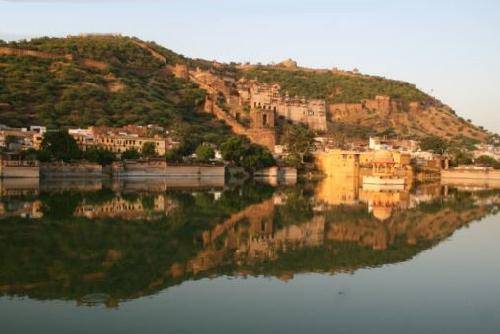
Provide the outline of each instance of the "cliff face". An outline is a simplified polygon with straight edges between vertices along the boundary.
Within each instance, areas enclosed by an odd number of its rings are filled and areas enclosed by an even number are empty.
[[[474,139],[482,142],[488,139],[488,133],[467,121],[457,116],[452,109],[446,106],[438,104],[426,104],[414,101],[407,103],[384,96],[377,96],[373,99],[368,99],[358,103],[333,103],[328,106],[329,114],[331,121],[356,126],[360,126],[371,129],[378,132],[382,132],[391,129],[401,136],[408,136],[420,138],[428,136],[436,136],[450,140],[462,136]]]

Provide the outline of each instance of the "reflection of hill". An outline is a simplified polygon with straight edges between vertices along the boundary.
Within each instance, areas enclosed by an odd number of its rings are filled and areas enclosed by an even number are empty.
[[[361,202],[355,205],[328,205],[317,211],[316,199],[299,187],[283,190],[272,195],[272,189],[263,185],[223,191],[219,196],[209,192],[169,192],[164,195],[175,202],[176,206],[167,216],[155,221],[112,219],[90,219],[74,216],[74,207],[65,211],[56,206],[46,212],[42,223],[25,220],[0,223],[0,293],[7,295],[24,295],[39,299],[74,299],[84,303],[94,300],[103,300],[111,307],[121,301],[153,293],[186,280],[224,274],[235,275],[273,275],[285,280],[300,272],[340,272],[404,261],[445,239],[457,229],[496,210],[499,202],[498,192],[466,193],[452,191],[443,196],[408,206],[406,211],[400,210],[382,222],[368,212],[366,203]],[[81,204],[83,196],[85,202],[107,203],[117,197],[114,192],[91,195],[72,194]],[[39,198],[48,209],[62,198],[55,194],[47,198]]]

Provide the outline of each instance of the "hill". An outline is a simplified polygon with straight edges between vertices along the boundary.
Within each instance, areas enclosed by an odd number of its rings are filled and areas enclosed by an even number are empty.
[[[162,48],[163,59],[156,58],[135,39],[121,36],[80,36],[64,38],[43,38],[10,43],[0,42],[0,123],[12,126],[25,126],[31,124],[39,124],[51,127],[100,125],[119,126],[133,123],[138,124],[147,124],[156,123],[177,131],[180,136],[186,135],[208,137],[213,141],[221,140],[230,133],[226,125],[210,116],[197,112],[205,97],[205,91],[188,80],[176,78],[171,72],[166,70],[165,65],[183,60],[183,57]]]
[[[15,126],[40,124],[57,127],[66,126],[145,124],[154,123],[173,128],[183,129],[183,133],[198,134],[219,140],[230,132],[217,118],[227,124],[235,133],[258,137],[263,134],[249,128],[250,118],[246,113],[248,106],[238,104],[238,82],[255,81],[262,84],[279,84],[280,94],[309,99],[322,99],[326,102],[327,134],[341,134],[347,138],[365,138],[370,135],[385,134],[417,139],[436,135],[447,140],[486,141],[490,133],[457,116],[451,108],[408,83],[339,70],[317,70],[298,67],[294,61],[288,60],[277,65],[249,65],[227,64],[185,57],[152,42],[145,42],[135,38],[107,35],[91,35],[62,38],[44,38],[8,43],[0,42],[0,123]],[[222,108],[210,111],[215,117],[199,112],[205,110],[207,98]]]

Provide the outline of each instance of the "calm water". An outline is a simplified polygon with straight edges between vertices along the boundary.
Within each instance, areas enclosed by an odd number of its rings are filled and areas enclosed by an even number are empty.
[[[145,180],[122,182],[46,182],[12,181],[0,183],[0,333],[9,333],[407,333],[500,333],[500,214],[500,189],[464,188],[427,184],[404,190],[363,189],[351,179],[329,179],[318,183],[308,183],[291,186],[273,186],[261,183],[229,186],[216,182]]]

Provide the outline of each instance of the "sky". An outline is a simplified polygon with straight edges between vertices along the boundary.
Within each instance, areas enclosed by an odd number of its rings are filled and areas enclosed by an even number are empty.
[[[89,32],[118,33],[156,42],[186,56],[225,61],[270,63],[292,58],[302,66],[324,68],[358,69],[365,74],[378,75],[414,83],[422,90],[435,96],[456,110],[459,115],[494,132],[500,132],[500,1],[496,0],[311,0],[304,1],[284,0],[85,0],[0,0],[0,39],[9,40],[42,36],[63,36]]]

